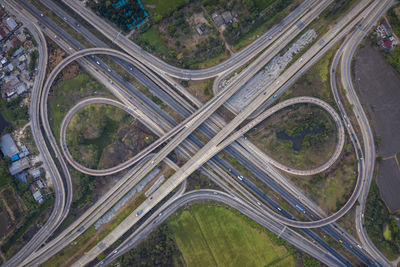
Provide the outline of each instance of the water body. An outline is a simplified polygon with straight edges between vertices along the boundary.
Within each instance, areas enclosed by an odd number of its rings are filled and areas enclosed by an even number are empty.
[[[292,142],[292,146],[293,150],[298,151],[302,150],[301,149],[303,140],[306,135],[311,134],[316,134],[321,133],[322,129],[322,127],[316,127],[313,129],[305,128],[297,135],[292,137],[292,136],[287,135],[285,131],[281,131],[276,134],[277,138],[281,140],[289,140]]]

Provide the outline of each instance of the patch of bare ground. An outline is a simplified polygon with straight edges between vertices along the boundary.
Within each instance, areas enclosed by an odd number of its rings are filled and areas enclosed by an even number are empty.
[[[99,169],[109,168],[117,164],[125,161],[134,156],[151,143],[157,138],[150,130],[137,120],[133,120],[131,124],[127,125],[123,125],[119,130],[117,134],[118,138],[114,143],[106,147],[103,152],[99,165]]]
[[[47,77],[55,67],[64,59],[68,56],[68,54],[49,38],[46,38],[48,45],[48,68]],[[71,63],[58,75],[57,79],[59,82],[62,81],[70,79],[78,75],[79,73],[79,66],[75,63]]]
[[[400,152],[400,138],[396,138],[400,133],[400,76],[386,60],[382,52],[376,48],[367,43],[358,50],[355,58],[354,69],[354,83],[365,111],[367,112],[371,122],[370,124],[374,131],[375,135],[375,141],[377,148],[377,154],[386,159],[379,164],[377,178],[377,183],[385,203],[391,211],[400,209],[400,201],[398,193],[400,189],[400,176],[399,169],[394,158],[396,153]]]
[[[399,166],[395,158],[391,156],[391,158],[386,159],[381,162],[377,165],[378,169],[378,174],[376,180],[377,184],[379,188],[383,199],[386,205],[392,213],[393,212],[400,211],[400,197],[399,193],[400,183],[400,171]]]
[[[388,63],[380,51],[368,45],[358,50],[355,59],[355,64],[354,69],[355,79],[354,83],[359,95],[364,108],[372,118],[372,124],[377,136],[377,140],[381,140],[378,148],[378,152],[381,156],[386,157],[391,156],[400,151],[400,138],[394,138],[392,137],[400,135],[400,76]]]
[[[188,91],[194,96],[198,99],[199,99],[201,103],[205,103],[210,100],[213,96],[213,92],[212,88],[215,78],[211,79],[203,80],[188,80],[190,81],[175,79],[179,82],[185,87],[187,91]]]

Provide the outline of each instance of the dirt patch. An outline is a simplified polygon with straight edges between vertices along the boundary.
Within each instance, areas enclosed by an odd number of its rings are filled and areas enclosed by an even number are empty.
[[[381,53],[377,50],[369,46],[366,46],[358,51],[355,61],[355,85],[358,90],[360,96],[364,107],[371,116],[376,134],[378,136],[377,140],[381,139],[381,143],[378,148],[378,153],[384,157],[390,156],[400,151],[400,138],[393,138],[400,135],[400,76],[389,64]]]
[[[142,124],[135,119],[130,125],[127,125],[121,128],[118,133],[118,140],[112,144],[106,147],[103,153],[102,157],[100,161],[99,168],[103,169],[112,167],[119,163],[123,162],[131,158],[145,148],[149,144],[155,140],[155,135],[148,129]]]
[[[51,40],[47,38],[48,46],[48,70],[47,75],[49,75],[52,70],[64,59],[68,56],[68,54],[56,44]],[[75,63],[71,63],[59,74],[57,80],[58,82],[70,79],[78,75],[79,73],[79,66]]]
[[[400,170],[394,157],[383,161],[378,165],[378,175],[376,180],[378,185],[380,189],[381,194],[385,203],[391,212],[395,212],[396,211],[400,211],[400,197],[399,193],[400,185]]]

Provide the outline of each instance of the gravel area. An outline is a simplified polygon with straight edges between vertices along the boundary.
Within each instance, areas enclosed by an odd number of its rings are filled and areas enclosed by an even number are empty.
[[[259,72],[253,77],[241,88],[228,100],[229,107],[236,113],[240,112],[245,106],[247,106],[258,93],[258,92],[266,87],[272,83],[285,69],[290,63],[295,55],[308,44],[317,37],[316,32],[312,29],[306,32],[295,42],[291,46],[282,56],[279,54],[275,57],[266,65],[264,69]],[[223,83],[223,87],[229,84],[229,80]]]

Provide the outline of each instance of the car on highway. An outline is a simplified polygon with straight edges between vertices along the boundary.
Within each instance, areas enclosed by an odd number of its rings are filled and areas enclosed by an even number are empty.
[[[136,215],[137,216],[141,215],[143,212],[143,210],[139,210]]]
[[[243,180],[242,176],[239,175],[239,176],[236,177],[241,181]]]
[[[276,93],[273,97],[275,100],[277,97]]]

